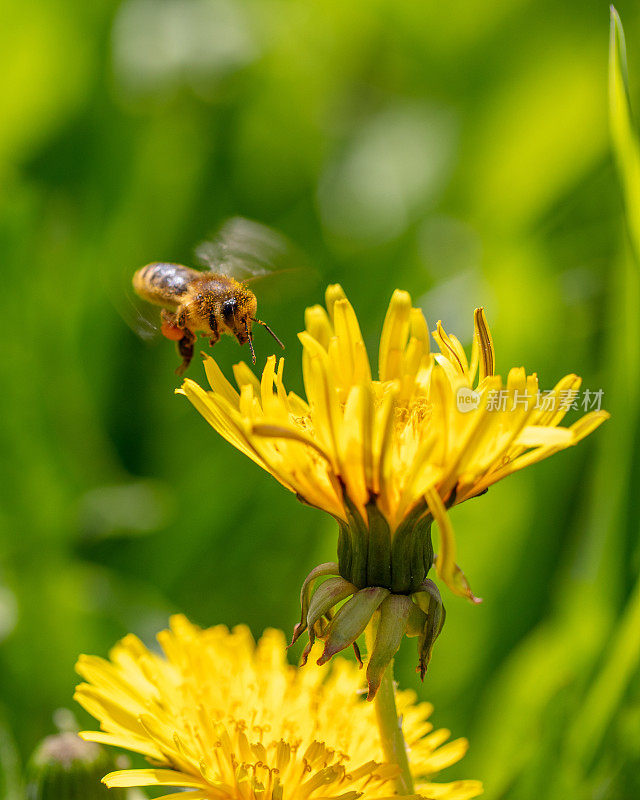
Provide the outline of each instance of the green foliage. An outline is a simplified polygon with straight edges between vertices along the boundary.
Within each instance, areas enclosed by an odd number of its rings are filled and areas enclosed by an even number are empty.
[[[629,101],[638,109],[640,14],[635,3],[621,6],[630,52],[629,80],[620,19],[612,13],[607,131],[607,18],[601,4],[455,0],[444,11],[438,2],[311,3],[306,0],[128,0],[124,3],[35,0],[7,8],[0,33],[2,120],[0,135],[0,250],[4,279],[4,390],[1,395],[3,472],[0,484],[0,788],[15,794],[17,765],[51,729],[52,711],[71,702],[77,653],[105,654],[115,639],[132,630],[148,641],[177,609],[203,624],[248,622],[256,634],[269,625],[291,630],[298,617],[298,586],[315,563],[334,560],[337,534],[331,521],[301,504],[211,432],[184,399],[174,396],[176,355],[168,341],[148,349],[124,324],[126,286],[135,267],[156,259],[191,262],[192,248],[226,217],[237,213],[278,227],[300,246],[323,280],[289,297],[264,289],[260,311],[286,343],[286,382],[301,388],[298,343],[305,303],[320,301],[323,283],[340,280],[357,309],[372,356],[389,296],[396,286],[409,289],[433,326],[438,318],[469,344],[474,306],[484,305],[496,345],[498,371],[524,363],[548,389],[566,372],[578,372],[589,389],[601,388],[612,420],[585,443],[498,485],[452,512],[462,568],[484,603],[477,608],[443,592],[448,617],[423,686],[414,672],[414,643],[402,644],[395,677],[436,705],[435,722],[471,739],[469,755],[450,777],[481,777],[489,799],[637,798],[640,755],[638,480],[638,411],[640,407],[640,161]],[[226,339],[214,351],[225,370],[246,353]],[[256,342],[259,360],[274,350],[265,332]],[[202,367],[194,362],[190,376],[203,380]]]

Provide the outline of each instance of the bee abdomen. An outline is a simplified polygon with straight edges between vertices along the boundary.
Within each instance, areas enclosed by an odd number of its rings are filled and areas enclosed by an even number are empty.
[[[199,275],[197,271],[178,264],[158,262],[154,262],[143,267],[136,272],[133,277],[133,287],[137,294],[147,301],[160,305],[177,305],[187,292],[190,282]]]

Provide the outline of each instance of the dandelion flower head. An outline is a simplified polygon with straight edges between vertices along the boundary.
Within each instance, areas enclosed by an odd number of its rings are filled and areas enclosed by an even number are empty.
[[[456,561],[456,546],[447,508],[480,494],[497,481],[582,440],[609,416],[604,410],[591,411],[566,428],[560,424],[571,405],[565,398],[578,390],[581,378],[570,373],[541,397],[537,376],[520,367],[511,368],[505,382],[495,371],[495,354],[492,336],[482,309],[475,309],[473,346],[470,360],[457,337],[447,334],[439,321],[432,335],[440,352],[431,352],[428,323],[407,292],[396,289],[391,299],[381,333],[378,357],[378,379],[374,379],[357,316],[339,285],[326,289],[326,309],[316,305],[305,310],[306,330],[298,335],[303,348],[303,373],[306,399],[284,389],[284,359],[269,358],[259,381],[244,362],[235,366],[236,391],[212,358],[204,359],[210,392],[188,378],[180,390],[220,434],[308,504],[326,510],[349,530],[383,531],[375,537],[384,559],[365,542],[364,549],[344,536],[342,554],[339,549],[340,574],[358,588],[384,585],[392,591],[408,593],[419,587],[432,563],[409,567],[401,534],[427,515],[438,523],[440,542],[436,568],[439,577],[457,594],[474,599]]]
[[[239,625],[231,633],[224,625],[202,630],[181,616],[174,616],[169,629],[157,636],[164,654],[149,651],[133,634],[126,637],[111,651],[109,660],[81,655],[76,669],[85,681],[77,687],[76,700],[99,721],[101,730],[81,733],[83,739],[121,747],[146,756],[152,767],[112,772],[103,779],[109,787],[151,786],[169,791],[162,800],[356,800],[361,796],[373,798],[391,797],[398,767],[385,762],[377,732],[374,707],[364,702],[361,692],[361,674],[354,663],[336,658],[331,665],[301,669],[287,664],[284,635],[268,629],[256,645],[248,628]],[[438,784],[432,780],[438,771],[457,762],[467,750],[466,739],[449,740],[449,730],[434,730],[428,719],[433,709],[429,703],[416,703],[414,692],[400,691],[397,698],[417,791],[422,797],[466,800],[482,793],[481,783],[469,780]]]

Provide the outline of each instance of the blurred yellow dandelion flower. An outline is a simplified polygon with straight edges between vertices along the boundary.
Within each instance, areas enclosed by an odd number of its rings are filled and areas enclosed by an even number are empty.
[[[322,565],[311,573],[303,589],[301,622],[295,635],[308,628],[327,640],[324,658],[355,642],[374,613],[380,610],[385,638],[371,662],[383,669],[406,631],[419,637],[420,670],[423,675],[433,644],[445,617],[438,589],[425,577],[434,563],[438,577],[455,593],[476,601],[456,560],[456,546],[447,508],[480,494],[501,478],[581,441],[609,416],[604,410],[591,411],[566,428],[560,425],[579,387],[581,378],[568,374],[549,392],[539,392],[537,376],[517,367],[510,370],[505,383],[496,373],[493,341],[482,309],[475,310],[473,347],[470,361],[457,337],[447,334],[439,321],[433,335],[440,352],[431,352],[428,326],[421,310],[413,307],[409,293],[395,290],[383,325],[378,358],[378,380],[374,380],[356,314],[338,284],[327,288],[326,310],[319,305],[306,309],[306,330],[298,335],[303,347],[303,371],[306,400],[285,389],[283,379],[284,359],[269,358],[259,382],[244,362],[233,368],[239,392],[228,382],[213,359],[204,359],[211,392],[187,378],[180,390],[219,433],[307,503],[333,514],[340,526],[337,564]],[[337,575],[336,580],[324,582],[324,596],[310,608],[314,579]],[[434,562],[430,530],[433,519],[439,524],[439,553]],[[326,612],[351,597],[334,618]],[[378,676],[370,676],[370,690],[375,693]],[[402,626],[391,625],[400,615]]]
[[[359,692],[361,680],[355,664],[337,658],[331,667],[296,668],[287,663],[284,635],[268,629],[256,645],[247,627],[199,629],[182,616],[175,616],[158,638],[165,655],[150,652],[133,634],[126,637],[111,651],[109,660],[81,655],[76,669],[86,682],[77,686],[76,700],[100,722],[101,732],[83,731],[83,739],[124,748],[145,755],[153,767],[112,772],[103,779],[109,787],[173,787],[163,800],[318,800],[391,797],[399,767],[385,762],[376,730],[374,707],[363,702]],[[471,780],[433,784],[435,773],[461,759],[469,746],[464,738],[449,742],[449,730],[434,730],[428,719],[433,708],[427,703],[416,704],[414,693],[406,691],[397,695],[418,796],[459,800],[475,797],[483,791],[480,782]]]

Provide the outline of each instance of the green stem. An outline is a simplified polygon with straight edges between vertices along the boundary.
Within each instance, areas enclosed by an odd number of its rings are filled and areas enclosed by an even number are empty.
[[[400,773],[394,782],[396,793],[403,795],[414,795],[414,788],[407,755],[407,749],[402,730],[401,723],[398,717],[395,699],[395,686],[393,678],[393,659],[385,670],[379,689],[374,700],[380,739],[386,761],[397,765],[400,769]],[[366,629],[366,637],[368,653],[372,652],[375,639],[375,630],[376,622],[372,621]]]

